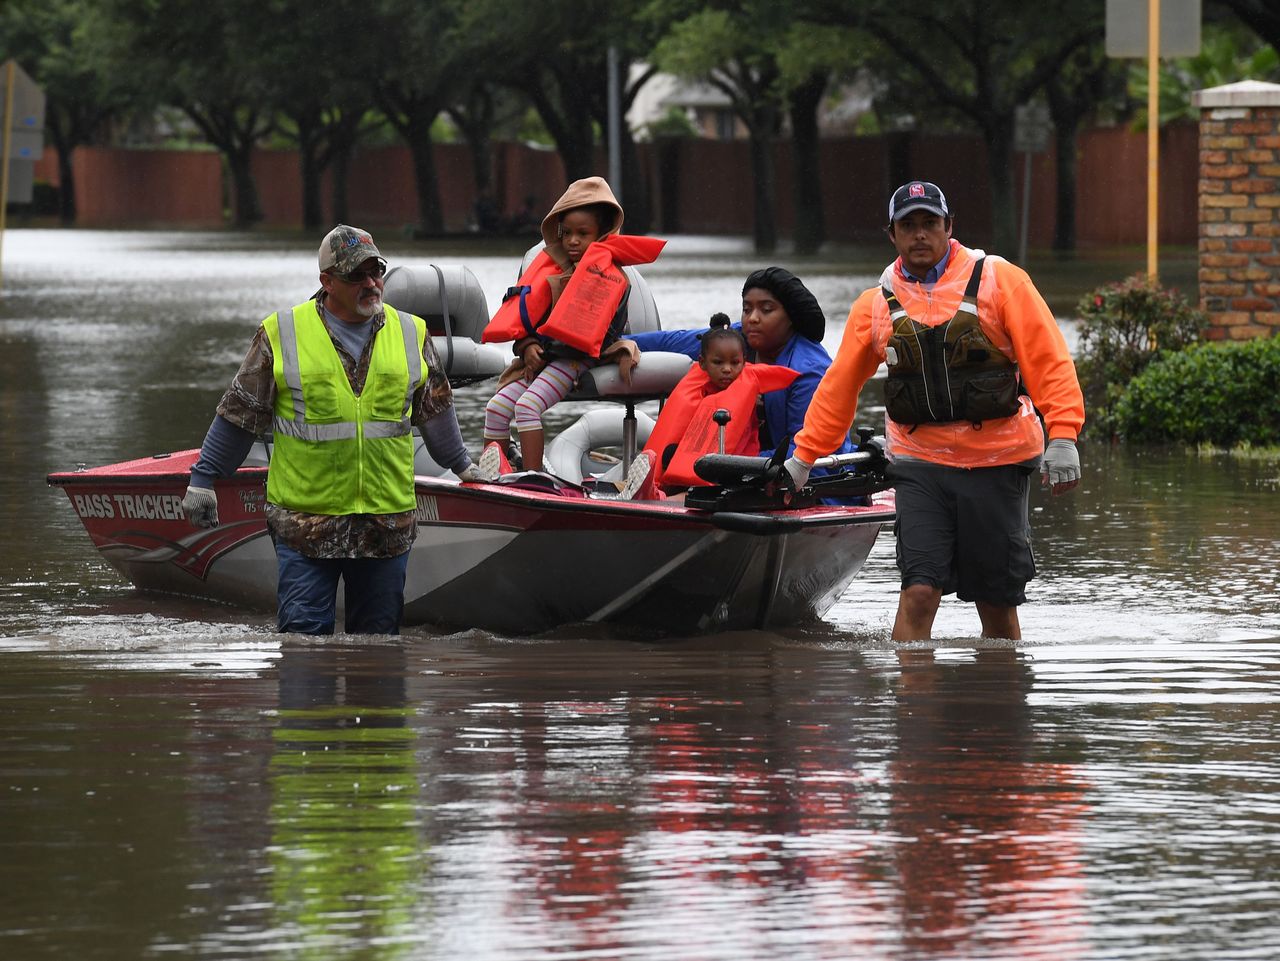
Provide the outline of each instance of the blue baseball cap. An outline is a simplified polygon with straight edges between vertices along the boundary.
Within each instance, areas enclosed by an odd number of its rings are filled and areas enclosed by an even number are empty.
[[[951,217],[945,195],[935,183],[920,181],[911,181],[899,187],[893,194],[889,203],[889,222],[893,223],[910,212],[919,209],[927,210],[945,218]]]

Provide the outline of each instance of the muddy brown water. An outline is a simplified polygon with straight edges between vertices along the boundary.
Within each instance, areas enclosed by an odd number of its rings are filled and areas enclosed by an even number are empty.
[[[196,445],[261,315],[310,293],[314,244],[238,235],[14,231],[7,233],[0,317],[0,532],[0,878],[0,958],[270,958],[434,959],[629,958],[1269,958],[1280,955],[1280,574],[1280,464],[1132,447],[1084,449],[1085,481],[1073,497],[1033,497],[1038,567],[1018,644],[979,641],[971,609],[945,601],[933,644],[895,645],[887,639],[897,591],[890,533],[882,535],[863,574],[823,621],[779,631],[659,639],[583,625],[532,638],[412,630],[400,639],[278,637],[265,616],[135,592],[96,556],[62,493],[44,486],[47,472]],[[738,243],[681,237],[647,273],[665,317],[690,326],[733,304],[753,257]],[[513,257],[391,244],[392,260],[469,264],[494,300],[514,269]],[[832,319],[870,278],[830,260],[802,266]],[[485,387],[458,392],[464,433],[477,446]]]

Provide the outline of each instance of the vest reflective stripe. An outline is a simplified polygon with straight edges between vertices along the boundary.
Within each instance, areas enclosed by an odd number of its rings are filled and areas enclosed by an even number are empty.
[[[294,318],[294,308],[288,308],[277,313],[280,330],[280,337],[285,380],[293,400],[294,419],[301,420],[305,414],[305,406],[302,393]],[[274,429],[280,430],[277,424]]]
[[[405,436],[411,434],[411,425],[407,417],[399,423],[387,422],[369,422],[365,424],[363,433],[366,438],[389,438]]]
[[[417,385],[423,381],[424,361],[421,350],[422,341],[419,337],[417,327],[411,314],[403,314],[393,309],[387,315],[399,318],[404,343],[405,355],[408,360],[409,376],[404,408],[405,412],[404,423],[407,431],[409,424],[409,418],[412,412],[413,395]]]
[[[276,416],[273,420],[273,432],[305,440],[320,441],[351,439],[357,437],[357,425],[353,422],[333,424],[305,424],[306,409],[302,386],[294,312],[295,307],[278,313],[284,379],[290,391],[294,415],[292,419]],[[413,395],[417,385],[422,381],[423,360],[416,338],[417,331],[412,315],[395,313],[399,321],[409,367],[409,384],[404,403],[404,415],[400,424],[373,422],[365,424],[364,436],[369,437],[395,437],[410,433]],[[388,310],[388,320],[394,315]]]
[[[310,424],[292,419],[277,417],[273,419],[273,433],[279,436],[286,436],[313,442],[318,442],[353,439],[357,437],[357,424],[350,422],[331,424]]]
[[[338,351],[314,301],[269,316],[264,324],[273,352],[277,392],[273,422],[275,441],[268,478],[268,501],[297,511],[331,515],[355,513],[387,514],[412,510],[415,504],[411,419],[414,394],[425,383],[427,372],[420,346],[427,333],[422,319],[385,306],[385,322],[370,341],[368,368],[362,394],[356,397]]]

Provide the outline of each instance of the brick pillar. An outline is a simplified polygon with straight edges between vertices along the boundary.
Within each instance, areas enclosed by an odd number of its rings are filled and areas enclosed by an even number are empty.
[[[1208,338],[1238,340],[1280,334],[1280,84],[1245,81],[1196,92],[1194,102],[1200,108],[1199,251],[1200,306],[1209,316]]]

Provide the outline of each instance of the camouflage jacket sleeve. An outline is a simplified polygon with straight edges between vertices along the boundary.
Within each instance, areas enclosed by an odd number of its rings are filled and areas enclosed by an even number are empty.
[[[218,404],[217,413],[232,424],[259,436],[271,428],[276,394],[276,386],[273,374],[273,354],[265,328],[260,326],[240,368]]]

